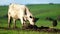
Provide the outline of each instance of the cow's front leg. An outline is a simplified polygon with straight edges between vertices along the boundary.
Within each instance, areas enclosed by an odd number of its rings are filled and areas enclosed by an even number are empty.
[[[21,18],[21,22],[22,26],[25,26],[26,22],[25,22],[24,18]]]
[[[21,21],[22,25],[22,29],[26,29],[27,27],[27,26],[26,22],[24,18],[22,18]]]
[[[26,27],[27,25],[25,20],[23,20],[23,27]]]
[[[13,25],[14,23],[13,27],[16,28],[16,19],[13,19]]]
[[[21,23],[23,27],[24,22],[23,24],[23,18],[21,18]]]

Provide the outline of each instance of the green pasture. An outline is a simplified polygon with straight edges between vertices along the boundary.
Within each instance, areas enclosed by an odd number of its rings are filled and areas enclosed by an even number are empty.
[[[39,28],[41,26],[50,27],[54,27],[52,25],[52,21],[47,20],[44,18],[49,17],[50,17],[54,19],[57,19],[58,16],[60,16],[60,4],[52,4],[54,5],[46,4],[34,4],[30,5],[27,5],[27,6],[30,10],[30,11],[34,16],[35,17],[40,19],[36,22],[36,24]],[[0,29],[0,34],[60,34],[60,33],[56,32],[57,33],[45,32],[41,32],[35,31],[31,31],[19,30],[8,30]],[[7,17],[6,17],[8,10],[8,6],[0,6],[0,27],[7,27],[8,22],[7,21]],[[23,27],[21,26],[21,22],[20,21],[16,21],[18,22],[16,23],[18,28],[19,28]],[[58,21],[58,25],[54,28],[59,29],[60,29],[60,21]],[[12,22],[12,26],[13,28],[13,24]]]

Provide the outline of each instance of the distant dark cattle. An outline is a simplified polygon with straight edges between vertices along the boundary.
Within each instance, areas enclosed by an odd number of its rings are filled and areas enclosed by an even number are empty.
[[[52,21],[52,23],[53,27],[57,26],[57,20],[54,19],[50,17],[47,17],[46,20]]]
[[[53,20],[53,27],[57,26],[57,20]]]
[[[54,20],[50,17],[46,17],[46,20],[52,21]]]
[[[57,20],[60,21],[60,14],[58,17],[57,15]]]

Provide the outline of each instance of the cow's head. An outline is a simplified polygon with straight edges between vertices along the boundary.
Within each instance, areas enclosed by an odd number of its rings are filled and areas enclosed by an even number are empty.
[[[35,24],[38,19],[39,18],[35,18],[31,16],[30,15],[30,20],[31,20],[30,24],[32,25],[36,25]]]

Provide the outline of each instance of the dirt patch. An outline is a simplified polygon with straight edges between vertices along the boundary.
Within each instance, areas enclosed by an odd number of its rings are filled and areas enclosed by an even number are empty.
[[[40,31],[49,32],[60,32],[60,29],[57,29],[46,27],[43,26],[39,27],[35,25],[34,26],[30,25],[29,24],[26,28],[26,26],[21,28],[10,28],[4,27],[0,27],[0,29],[9,30],[21,30],[19,31],[24,30],[29,31],[32,30],[30,31],[35,31],[42,32]]]
[[[26,29],[23,30],[29,30],[40,31],[51,32],[60,32],[60,29],[51,28],[49,27],[45,27],[43,26],[39,27],[35,25],[34,26],[30,25],[26,26],[28,27],[22,27]]]

